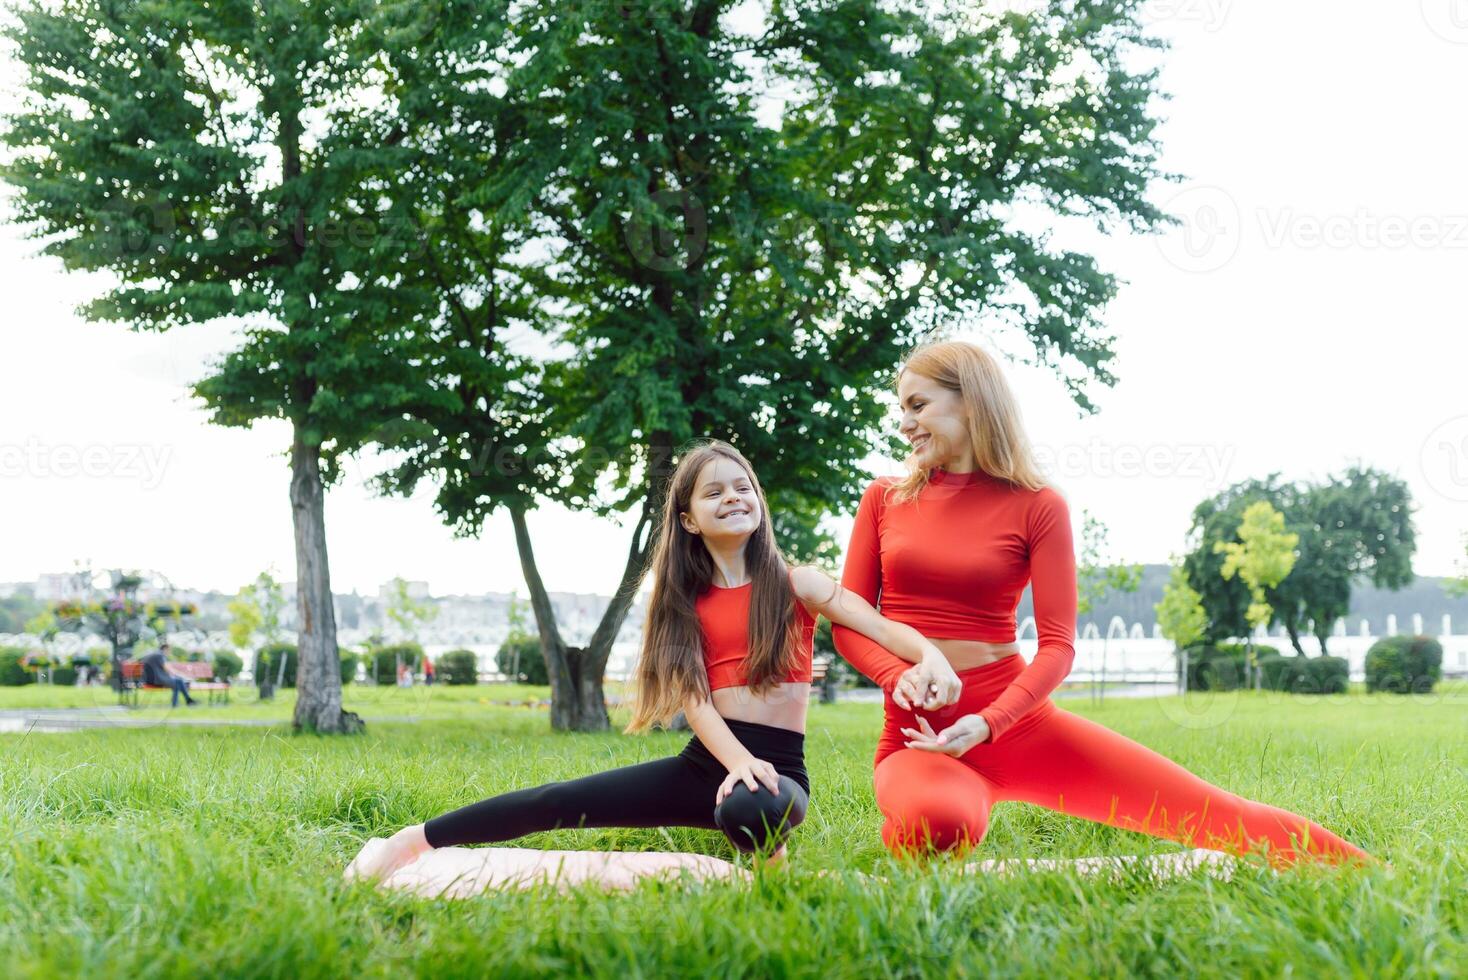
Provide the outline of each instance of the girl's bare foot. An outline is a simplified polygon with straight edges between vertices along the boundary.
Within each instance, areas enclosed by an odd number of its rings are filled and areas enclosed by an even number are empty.
[[[374,881],[384,880],[401,868],[411,863],[432,848],[426,840],[423,823],[403,828],[385,841],[374,839],[369,841],[349,865],[345,872],[346,880],[360,879]]]

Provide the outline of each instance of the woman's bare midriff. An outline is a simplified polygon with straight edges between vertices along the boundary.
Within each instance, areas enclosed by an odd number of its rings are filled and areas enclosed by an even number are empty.
[[[725,719],[772,726],[804,734],[811,684],[802,683],[782,683],[761,696],[746,687],[733,687],[714,690],[711,699],[715,710]]]
[[[928,637],[930,641],[941,650],[956,672],[965,670],[991,663],[1020,652],[1017,642],[993,643],[982,641]]]

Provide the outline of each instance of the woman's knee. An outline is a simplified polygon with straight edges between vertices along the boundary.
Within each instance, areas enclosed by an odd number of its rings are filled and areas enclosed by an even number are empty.
[[[877,803],[886,818],[881,835],[889,849],[899,852],[924,849],[947,850],[975,845],[983,839],[987,831],[993,795],[988,783],[980,774],[948,757],[917,750],[904,750],[887,758],[879,766],[875,778]]]
[[[790,777],[782,775],[778,784],[780,793],[774,794],[762,786],[752,793],[744,783],[737,784],[715,811],[715,822],[736,847],[744,852],[774,849],[784,842],[790,831],[805,819],[808,802],[804,789]]]
[[[886,817],[882,829],[882,839],[890,850],[898,853],[919,850],[964,850],[981,842],[988,829],[988,811],[986,807],[976,806],[951,798],[931,797],[926,799],[907,799],[901,807],[883,809]]]

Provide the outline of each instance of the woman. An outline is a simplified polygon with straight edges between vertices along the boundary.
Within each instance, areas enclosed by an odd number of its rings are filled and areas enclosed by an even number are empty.
[[[838,652],[885,690],[885,724],[875,756],[875,792],[884,817],[883,839],[892,850],[965,848],[983,839],[994,802],[1015,799],[1103,823],[1235,854],[1267,842],[1270,862],[1280,866],[1306,856],[1335,860],[1370,858],[1365,852],[1305,817],[1227,792],[1131,739],[1056,706],[1047,698],[1072,668],[1077,599],[1075,562],[1068,506],[1034,466],[1016,402],[997,364],[980,348],[961,341],[920,347],[899,371],[900,431],[913,447],[906,478],[877,480],[864,492],[848,550],[841,585],[880,607],[882,615],[913,627],[933,641],[943,657],[904,658],[838,623],[832,633]],[[1039,644],[1034,660],[1026,665],[1014,643],[1016,604],[1030,579]],[[938,731],[912,708],[940,710]]]

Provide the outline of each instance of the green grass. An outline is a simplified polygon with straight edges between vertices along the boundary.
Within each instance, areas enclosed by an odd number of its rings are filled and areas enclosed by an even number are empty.
[[[1118,883],[1045,872],[1000,879],[960,873],[953,862],[894,863],[880,846],[869,764],[881,715],[877,705],[813,706],[807,753],[814,789],[809,817],[792,838],[790,860],[748,884],[646,884],[631,894],[510,892],[464,901],[430,900],[341,885],[339,873],[364,840],[492,793],[676,752],[685,737],[550,734],[544,710],[479,704],[500,688],[437,689],[417,723],[376,722],[359,738],[294,737],[281,727],[106,729],[66,735],[0,735],[0,818],[8,832],[0,857],[0,942],[8,976],[468,976],[555,973],[637,976],[1104,975],[1464,975],[1468,898],[1465,692],[1459,687],[1433,697],[1286,698],[1265,693],[1064,705],[1153,746],[1220,786],[1307,814],[1395,865],[1390,869],[1346,870],[1307,865],[1278,875],[1253,864],[1225,883],[1204,876],[1159,883],[1140,873]],[[1021,804],[1000,803],[978,858],[1160,853],[1176,846]],[[560,831],[516,843],[563,848],[678,849],[735,857],[719,834],[689,829]],[[875,870],[890,880],[877,886],[855,873]]]

